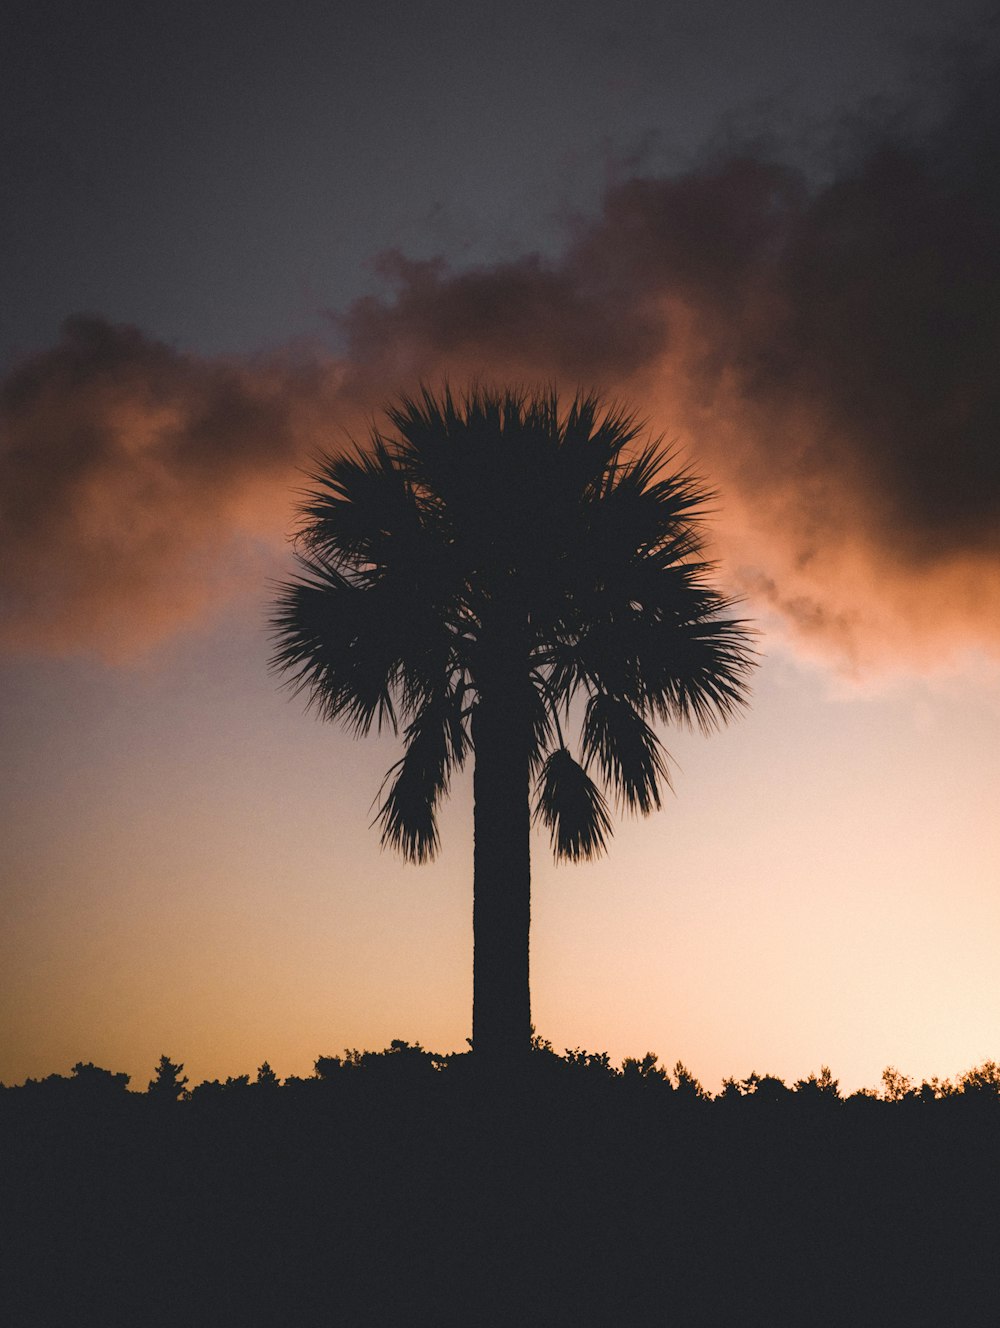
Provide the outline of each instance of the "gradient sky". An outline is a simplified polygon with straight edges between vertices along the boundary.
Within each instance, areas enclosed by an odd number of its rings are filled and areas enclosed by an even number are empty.
[[[656,817],[621,823],[607,859],[556,868],[541,837],[534,850],[532,976],[534,1023],[555,1045],[684,1060],[710,1088],[755,1069],[793,1080],[828,1063],[847,1089],[875,1083],[887,1063],[915,1076],[953,1075],[1000,1052],[1000,449],[1000,90],[995,12],[973,3],[705,4],[468,4],[132,5],[102,9],[37,1],[8,5],[1,21],[0,210],[0,720],[6,775],[0,795],[0,1078],[11,1084],[89,1059],[146,1083],[161,1052],[184,1062],[193,1081],[251,1071],[267,1057],[280,1075],[309,1073],[315,1056],[407,1037],[439,1050],[463,1049],[471,1026],[471,787],[460,782],[443,816],[441,859],[417,869],[380,852],[370,804],[397,749],[390,736],[359,743],[308,716],[266,673],[268,585],[286,572],[298,469],[318,447],[336,449],[400,389],[477,373],[621,394],[720,489],[712,536],[721,576],[762,630],[752,710],[719,736],[665,733],[677,794]]]

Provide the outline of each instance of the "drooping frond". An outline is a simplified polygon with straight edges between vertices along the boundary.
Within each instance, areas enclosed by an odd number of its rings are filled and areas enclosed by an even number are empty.
[[[444,695],[425,705],[406,729],[406,748],[403,757],[390,770],[383,784],[390,783],[376,817],[381,827],[382,842],[399,851],[407,860],[419,863],[435,858],[439,845],[436,818],[436,806],[448,790],[452,771],[463,764],[468,750],[468,740],[458,705],[454,697]]]
[[[655,733],[639,712],[627,700],[597,692],[588,702],[583,727],[583,754],[585,763],[595,758],[605,780],[614,790],[619,806],[646,814],[661,807],[660,782],[670,784],[664,751]]]
[[[565,747],[559,747],[544,762],[536,787],[536,820],[540,820],[550,831],[552,845],[555,856],[575,861],[595,857],[604,851],[612,830],[605,799],[584,768],[576,761]]]
[[[436,801],[432,794],[431,782],[420,758],[420,754],[411,747],[389,770],[385,781],[391,781],[380,805],[377,820],[381,827],[381,843],[397,850],[407,860],[418,864],[434,859],[440,846],[436,820]]]

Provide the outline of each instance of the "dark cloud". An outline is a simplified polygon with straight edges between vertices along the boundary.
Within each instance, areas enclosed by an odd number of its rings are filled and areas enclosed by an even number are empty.
[[[440,266],[395,264],[396,297],[356,305],[345,320],[356,365],[432,374],[442,366],[603,385],[649,407],[653,423],[689,446],[724,490],[720,542],[749,593],[766,601],[798,636],[858,667],[891,654],[932,656],[945,645],[997,639],[1000,524],[1000,83],[995,66],[965,61],[943,95],[945,113],[935,122],[884,111],[857,117],[839,138],[840,162],[821,185],[783,163],[736,153],[672,178],[634,178],[612,188],[597,222],[579,229],[559,260],[525,259],[481,271],[450,274]]]
[[[774,613],[798,642],[858,669],[886,659],[931,660],[946,646],[997,645],[1000,602],[1000,89],[996,67],[966,61],[934,119],[885,114],[856,118],[838,143],[839,161],[822,179],[757,152],[731,152],[674,177],[625,179],[610,190],[597,220],[575,223],[560,257],[532,256],[463,272],[389,253],[380,262],[393,294],[360,301],[337,318],[346,349],[340,360],[205,361],[179,354],[131,330],[75,321],[60,346],[21,366],[3,388],[4,595],[13,639],[95,639],[128,614],[162,628],[224,590],[189,572],[183,606],[167,593],[194,556],[222,550],[234,532],[273,528],[293,461],[414,383],[475,375],[591,387],[627,398],[693,454],[724,493],[716,534],[727,567],[754,603]]]

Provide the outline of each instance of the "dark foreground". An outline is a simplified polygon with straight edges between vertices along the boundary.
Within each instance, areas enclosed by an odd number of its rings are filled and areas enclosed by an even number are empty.
[[[4,1325],[276,1325],[846,1325],[1000,1323],[1000,1100],[994,1095],[893,1103],[799,1094],[709,1102],[650,1082],[562,1074],[493,1084],[452,1068],[446,1072],[348,1076],[209,1092],[178,1102],[123,1092],[65,1095],[8,1091],[2,1095],[3,1261],[0,1320]]]

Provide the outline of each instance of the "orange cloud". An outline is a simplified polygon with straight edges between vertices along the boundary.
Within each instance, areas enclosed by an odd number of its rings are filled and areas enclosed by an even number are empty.
[[[0,595],[3,604],[2,639],[6,647],[56,650],[92,648],[112,658],[125,657],[195,619],[249,575],[260,575],[259,559],[240,569],[255,539],[277,539],[287,522],[295,462],[328,441],[338,393],[336,367],[312,359],[274,357],[258,361],[208,360],[179,353],[131,328],[113,326],[92,317],[68,321],[61,343],[21,364],[0,388]]]
[[[599,218],[576,228],[555,260],[533,255],[467,272],[390,253],[379,261],[393,294],[361,300],[336,318],[347,350],[341,356],[208,360],[177,353],[135,330],[72,319],[61,344],[18,367],[0,390],[0,580],[6,645],[128,652],[202,613],[260,567],[246,556],[248,540],[276,539],[289,522],[294,468],[319,447],[329,448],[401,389],[471,376],[600,389],[634,403],[711,477],[723,494],[715,532],[728,577],[800,647],[857,670],[897,660],[924,665],[946,648],[998,644],[1000,572],[1000,177],[993,148],[1000,128],[1000,78],[984,69],[966,72],[940,122],[919,132],[896,122],[855,135],[853,154],[821,185],[776,162],[738,154],[671,178],[631,178],[609,191]]]

